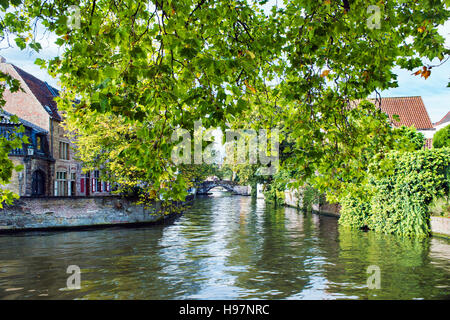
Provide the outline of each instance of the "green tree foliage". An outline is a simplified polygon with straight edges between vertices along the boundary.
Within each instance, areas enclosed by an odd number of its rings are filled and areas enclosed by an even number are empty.
[[[214,172],[214,176],[216,176],[221,180],[231,180],[233,176],[233,173],[230,167],[226,165],[222,164],[217,166]]]
[[[17,148],[22,148],[22,144],[29,142],[27,137],[22,135],[25,130],[22,125],[13,127],[8,137],[0,136],[0,185],[4,185],[9,183],[14,169],[16,171],[20,171],[23,169],[23,165],[14,165],[12,161],[8,158],[8,154],[13,150]],[[4,203],[8,204],[12,204],[13,200],[18,198],[18,195],[4,188],[0,188],[0,208],[3,208]],[[18,123],[18,118],[13,115],[9,121]],[[0,110],[0,120],[2,117],[1,108]]]
[[[393,163],[391,175],[378,177],[379,163],[370,165],[372,172],[369,189],[373,190],[373,195],[370,199],[347,195],[342,202],[341,216],[339,221],[341,225],[357,228],[366,228],[385,233],[394,233],[407,236],[428,236],[430,232],[429,221],[430,216],[429,207],[433,200],[444,196],[448,196],[450,184],[450,148],[443,148],[439,149],[427,149],[419,151],[403,153],[399,152],[394,152],[388,155],[387,159]]]
[[[413,71],[435,58],[442,60],[450,53],[444,46],[444,38],[438,34],[437,27],[449,19],[450,14],[443,1],[388,0],[320,1],[292,0],[266,11],[262,7],[268,1],[224,0],[189,0],[169,1],[102,0],[77,2],[81,15],[79,28],[72,28],[68,21],[68,8],[75,3],[67,0],[51,1],[24,0],[15,14],[33,22],[37,20],[48,30],[57,34],[56,43],[63,48],[62,55],[49,61],[36,61],[59,78],[63,89],[59,103],[68,124],[82,140],[87,134],[99,136],[91,139],[99,143],[98,153],[80,155],[81,159],[89,161],[94,158],[102,165],[112,162],[126,170],[134,168],[124,179],[138,179],[163,190],[169,198],[181,198],[180,191],[186,183],[177,172],[170,156],[174,145],[170,138],[174,129],[181,127],[192,130],[195,120],[202,119],[205,127],[269,129],[279,126],[282,131],[281,138],[291,146],[284,166],[297,169],[294,179],[301,185],[308,180],[316,188],[337,198],[365,183],[368,160],[374,156],[383,158],[395,144],[396,139],[386,116],[369,102],[352,105],[352,101],[361,101],[374,92],[397,86],[394,66]],[[115,139],[102,140],[105,132],[98,117],[111,118],[120,123],[118,130],[131,130],[117,141],[119,152],[114,152]],[[17,45],[36,47],[34,40],[23,37]],[[376,4],[381,12],[379,21],[367,7]]]
[[[26,138],[21,138],[19,133],[23,133],[23,127],[15,133],[11,135],[8,140],[4,137],[0,137],[0,209],[3,203],[11,204],[14,199],[18,198],[18,195],[1,187],[1,186],[9,183],[14,169],[18,171],[22,170],[21,166],[15,166],[7,156],[13,149],[21,147],[23,143],[27,143]],[[10,33],[16,44],[20,47],[25,43],[24,39],[26,39],[24,34],[31,30],[27,18],[22,15],[17,15],[11,12],[4,13],[11,5],[18,5],[21,1],[11,1],[5,0],[0,5],[0,10],[3,14],[0,19],[0,41],[9,40]],[[12,78],[10,75],[0,72],[0,115],[5,102],[3,95],[6,89],[12,92],[17,92],[20,88],[20,84],[18,80]],[[17,118],[13,117],[12,122],[18,122]],[[40,49],[37,44],[34,49]]]
[[[283,205],[285,198],[285,190],[288,190],[291,184],[292,180],[292,172],[284,168],[272,176],[269,180],[265,182],[264,191],[264,196],[266,201],[273,204],[278,205]]]
[[[216,165],[198,164],[199,165],[193,164],[186,164],[188,165],[182,164],[184,165],[180,165],[180,174],[183,175],[184,180],[187,182],[187,187],[196,187],[205,180],[208,176],[215,176],[218,170]]]
[[[410,150],[420,150],[424,148],[425,138],[424,134],[416,130],[415,127],[410,127],[402,126],[396,130],[398,130],[400,137],[399,145],[403,145],[409,147]]]
[[[22,2],[18,0],[5,0],[0,3],[0,11],[2,14],[0,18],[0,41],[14,41],[22,50],[32,36],[30,32],[32,30],[27,17],[23,14],[16,14],[13,12],[5,12],[12,7],[18,5]],[[1,186],[9,183],[14,169],[17,171],[23,170],[21,166],[14,166],[8,155],[13,149],[22,147],[22,143],[27,143],[28,139],[20,134],[23,133],[23,127],[19,126],[17,130],[10,135],[9,140],[4,137],[0,137],[0,209],[4,203],[9,204],[19,196]],[[0,115],[5,102],[3,95],[5,91],[16,92],[20,89],[20,85],[19,81],[0,71]],[[29,41],[30,48],[36,50],[40,50],[40,45],[34,41]],[[11,122],[18,122],[18,117],[12,117]]]
[[[433,137],[433,147],[436,148],[450,147],[450,125],[448,125],[443,128],[437,131]]]

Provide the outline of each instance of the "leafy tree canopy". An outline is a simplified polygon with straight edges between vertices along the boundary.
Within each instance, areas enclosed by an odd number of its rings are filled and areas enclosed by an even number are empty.
[[[351,0],[293,0],[265,11],[266,1],[226,0],[190,0],[164,1],[106,0],[82,1],[55,0],[43,2],[35,0],[14,0],[4,23],[9,27],[2,30],[15,35],[17,45],[39,50],[40,46],[33,37],[26,37],[27,28],[37,21],[59,38],[55,42],[64,49],[62,55],[50,60],[37,62],[59,78],[63,90],[59,105],[65,113],[67,125],[81,141],[86,138],[98,143],[98,152],[91,155],[81,153],[81,158],[99,157],[103,163],[113,162],[117,163],[116,179],[126,178],[128,168],[133,168],[127,179],[139,179],[153,185],[157,194],[163,188],[167,198],[180,198],[185,181],[173,168],[171,134],[177,128],[193,129],[195,120],[202,119],[204,127],[281,128],[281,140],[287,140],[292,147],[284,149],[291,154],[281,165],[297,169],[295,177],[299,184],[309,179],[320,191],[333,191],[338,195],[358,186],[365,178],[369,156],[383,158],[397,140],[386,116],[372,104],[362,101],[371,93],[397,86],[394,65],[411,71],[426,70],[426,78],[430,76],[432,66],[426,63],[434,59],[443,61],[450,53],[444,46],[444,39],[437,31],[437,27],[449,19],[448,0],[389,0],[383,1]],[[68,22],[70,5],[78,5],[80,14],[78,28]],[[8,1],[2,1],[3,9],[8,8]]]
[[[417,131],[415,127],[411,127],[401,126],[398,130],[399,133],[402,141],[398,142],[410,147],[410,149],[415,150],[421,150],[424,146],[425,141],[425,137],[423,133]]]

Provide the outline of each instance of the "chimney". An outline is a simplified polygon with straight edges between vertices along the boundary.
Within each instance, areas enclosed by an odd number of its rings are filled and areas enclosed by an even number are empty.
[[[2,56],[0,56],[0,63],[6,63],[6,59]]]

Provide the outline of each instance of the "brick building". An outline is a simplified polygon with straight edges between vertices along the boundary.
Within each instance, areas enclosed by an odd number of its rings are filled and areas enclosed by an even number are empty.
[[[12,122],[10,113],[0,110],[0,136],[4,137],[7,139],[11,137],[13,133],[21,137],[28,136],[28,144],[23,143],[21,148],[14,149],[10,152],[9,157],[15,166],[19,165],[23,165],[24,169],[19,172],[13,171],[11,183],[3,187],[14,192],[20,196],[48,196],[52,195],[52,182],[50,178],[52,175],[53,165],[55,161],[50,154],[49,149],[48,136],[48,132],[37,126],[29,122],[19,118],[19,123]],[[21,124],[25,129],[25,133],[17,133],[17,129]]]
[[[47,83],[26,72],[13,64],[7,63],[4,58],[1,58],[0,65],[0,71],[8,74],[20,81],[22,91],[12,93],[11,91],[5,90],[3,97],[6,102],[3,109],[8,112],[16,115],[23,120],[28,122],[40,128],[48,133],[49,155],[53,160],[52,169],[48,170],[46,179],[51,182],[51,191],[47,190],[47,195],[60,196],[87,196],[106,195],[110,194],[109,184],[99,180],[99,175],[98,171],[84,173],[82,170],[82,164],[76,160],[74,151],[76,146],[69,138],[62,125],[63,118],[54,99],[59,94],[58,90]]]

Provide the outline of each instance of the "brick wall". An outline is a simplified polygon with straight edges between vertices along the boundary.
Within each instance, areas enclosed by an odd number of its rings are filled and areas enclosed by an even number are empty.
[[[15,170],[12,172],[12,176],[9,184],[5,184],[5,185],[0,184],[0,188],[5,189],[6,189],[20,195],[24,193],[24,188],[23,188],[19,178],[21,174]],[[21,158],[17,157],[10,157],[10,159],[14,165],[15,166],[19,165],[23,165]]]
[[[44,173],[45,181],[45,196],[52,196],[52,183],[53,167],[53,163],[47,160],[35,158],[29,160],[25,162],[24,179],[25,192],[20,195],[31,196],[32,194],[32,176],[35,171],[38,170],[42,171]]]
[[[37,170],[41,170],[44,174],[45,178],[45,195],[48,196],[52,195],[52,178],[53,163],[47,160],[36,157],[27,157],[11,156],[10,158],[15,166],[19,165],[23,165],[23,170],[18,172],[14,170],[9,184],[4,185],[0,185],[2,187],[11,191],[21,196],[32,196],[32,177],[33,173]]]
[[[55,160],[53,182],[56,178],[56,172],[67,172],[67,178],[70,184],[72,174],[75,174],[75,186],[76,186],[74,195],[80,195],[80,183],[81,167],[79,162],[75,160],[75,152],[74,145],[69,139],[66,132],[63,127],[61,122],[52,119],[52,130],[51,135],[52,137],[50,143],[53,149],[53,156]],[[60,143],[67,143],[69,146],[68,151],[69,157],[65,160],[60,152]],[[53,191],[53,195],[55,195],[54,190]],[[53,187],[54,189],[54,182]]]
[[[6,111],[16,115],[21,118],[30,122],[48,131],[50,125],[49,121],[50,118],[48,113],[44,109],[20,77],[15,69],[10,64],[4,63],[0,63],[0,71],[9,74],[13,77],[20,80],[23,91],[12,93],[8,90],[5,90],[3,97],[6,102],[3,108]]]

